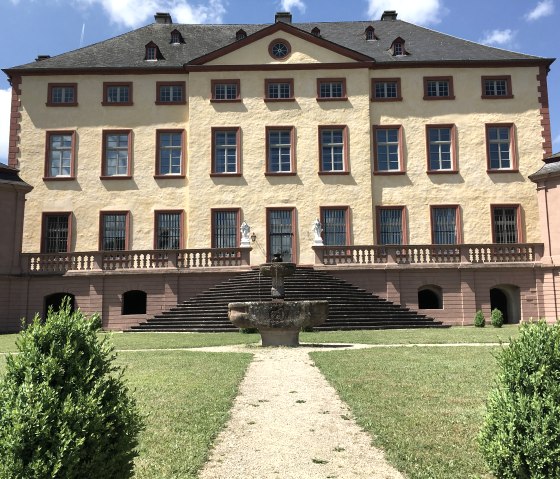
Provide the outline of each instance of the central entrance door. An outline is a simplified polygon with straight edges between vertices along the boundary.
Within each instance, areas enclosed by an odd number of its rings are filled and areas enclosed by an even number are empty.
[[[269,209],[267,213],[267,262],[272,261],[274,254],[281,253],[283,262],[295,262],[294,249],[294,236],[293,209]]]

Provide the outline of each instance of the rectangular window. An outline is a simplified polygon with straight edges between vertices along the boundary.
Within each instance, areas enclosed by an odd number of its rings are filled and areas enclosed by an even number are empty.
[[[212,80],[211,82],[212,94],[211,101],[219,101],[223,102],[228,101],[240,101],[240,80],[236,79],[237,80]]]
[[[484,99],[492,98],[493,99],[502,99],[513,98],[511,79],[511,75],[505,76],[481,76],[482,88],[482,93],[481,97]]]
[[[486,125],[486,137],[487,147],[488,171],[515,171],[517,167],[514,154],[514,129],[512,124],[498,124],[496,125]]]
[[[439,207],[431,207],[432,240],[432,244],[460,244],[458,230],[458,206]]]
[[[240,128],[212,128],[212,137],[213,147],[212,152],[213,156],[212,161],[212,174],[222,175],[223,174],[240,174]]]
[[[295,258],[294,237],[294,222],[293,224],[294,213],[294,209],[268,209],[267,214],[267,224],[268,248],[267,261],[272,261],[275,254],[280,254],[283,262],[296,262]]]
[[[184,152],[184,130],[156,130],[157,155],[156,162],[156,177],[161,176],[183,176]]]
[[[46,133],[46,152],[45,179],[70,179],[74,178],[75,133],[74,131],[54,131]]]
[[[514,205],[512,206],[492,206],[493,243],[510,244],[520,243],[519,232],[519,206]]]
[[[127,106],[133,104],[132,97],[132,82],[115,83],[105,82],[103,84],[103,100],[102,104],[106,106]]]
[[[435,126],[426,126],[428,149],[428,172],[452,172],[456,171],[454,157],[454,135],[455,129],[453,125],[439,125]]]
[[[43,235],[41,249],[41,253],[64,253],[70,251],[70,241],[71,237],[70,233],[71,225],[71,213],[66,212],[62,213],[43,213]]]
[[[121,130],[119,131],[103,131],[103,138],[102,178],[110,178],[130,178],[131,134],[131,130]]]
[[[293,79],[265,79],[265,101],[281,101],[292,100],[294,99],[293,84],[294,84]]]
[[[372,90],[371,101],[398,101],[402,100],[401,91],[401,83],[400,78],[389,78],[385,79],[375,78],[372,81]]]
[[[317,79],[317,100],[346,100],[347,93],[346,92],[346,79],[343,78],[339,79]]]
[[[186,82],[156,82],[156,104],[161,105],[177,105],[186,104],[186,98],[185,94],[186,86]]]
[[[435,100],[454,99],[453,84],[453,77],[424,77],[424,100]]]
[[[329,246],[336,246],[347,245],[349,242],[349,234],[348,211],[348,207],[321,207],[321,220],[323,231],[322,235],[324,245]]]
[[[375,169],[375,173],[399,173],[403,171],[401,163],[401,157],[402,151],[401,142],[402,130],[400,126],[393,126],[389,127],[373,127],[374,135]]]
[[[155,249],[181,249],[183,246],[183,236],[182,232],[183,226],[183,211],[155,211],[155,246],[154,244]]]
[[[77,83],[60,84],[50,83],[48,85],[48,96],[46,106],[77,106]]]
[[[100,250],[107,251],[119,251],[128,250],[129,212],[100,212]]]
[[[294,135],[294,131],[293,127],[266,127],[267,143],[267,174],[290,174],[295,173],[295,160],[294,156],[295,151],[293,143]]]
[[[377,207],[377,220],[378,244],[385,245],[401,245],[406,243],[404,231],[404,207],[396,206],[394,207]]]
[[[239,219],[239,212],[238,208],[233,210],[212,210],[212,248],[237,248],[239,244],[239,230],[240,226]]]
[[[319,133],[320,163],[320,173],[348,173],[346,156],[347,152],[347,126],[319,126]]]

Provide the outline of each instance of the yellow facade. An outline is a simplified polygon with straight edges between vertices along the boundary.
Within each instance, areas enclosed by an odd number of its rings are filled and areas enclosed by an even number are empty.
[[[27,252],[40,251],[41,212],[71,211],[73,215],[72,251],[98,250],[99,211],[131,211],[130,249],[151,249],[154,245],[154,210],[185,210],[185,248],[208,248],[211,244],[211,208],[237,208],[257,237],[250,260],[255,264],[266,261],[266,207],[295,208],[297,253],[298,263],[314,263],[311,226],[323,206],[349,206],[351,244],[374,244],[376,240],[375,206],[405,205],[407,213],[408,244],[431,244],[430,205],[459,205],[463,243],[492,243],[490,204],[521,204],[523,242],[540,242],[537,200],[532,183],[526,177],[540,167],[543,150],[537,84],[538,67],[468,68],[398,67],[383,69],[352,66],[355,60],[285,33],[276,33],[209,62],[207,70],[180,74],[164,74],[23,76],[21,88],[23,102],[19,161],[23,179],[35,187],[27,198],[23,249]],[[46,131],[76,130],[76,179],[69,181],[41,181],[44,175]],[[133,139],[132,180],[101,180],[102,130],[131,129]],[[296,176],[265,176],[266,126],[287,126],[295,128],[297,172]],[[487,174],[485,124],[514,123],[519,172]],[[374,175],[372,126],[402,125],[405,175]],[[184,129],[186,133],[186,178],[155,179],[156,129]],[[455,124],[458,174],[427,175],[426,129],[427,125]],[[211,177],[211,127],[240,127],[242,177]],[[344,124],[348,130],[349,175],[319,175],[318,127]],[[46,107],[47,83],[78,83],[78,106],[65,108]],[[133,81],[133,106],[102,106],[103,81]],[[455,100],[423,101],[423,77],[453,76]],[[155,105],[156,81],[186,81],[187,105]],[[481,99],[481,77],[485,75],[511,75],[513,99]],[[401,78],[402,101],[370,102],[371,78]],[[265,79],[293,78],[295,101],[270,103],[263,100]],[[211,103],[211,80],[240,79],[241,103]],[[317,101],[317,78],[346,78],[347,101]],[[274,61],[268,53],[269,43],[279,36],[289,41],[293,52],[285,62]],[[257,66],[278,64],[274,71]],[[253,68],[236,69],[235,65],[257,65]],[[226,64],[229,71],[219,71]]]

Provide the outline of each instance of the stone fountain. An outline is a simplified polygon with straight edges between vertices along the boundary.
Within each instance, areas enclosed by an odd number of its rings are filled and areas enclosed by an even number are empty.
[[[295,263],[284,263],[278,253],[272,263],[267,263],[260,266],[261,275],[272,278],[271,301],[243,302],[229,303],[228,308],[229,320],[236,326],[240,328],[257,328],[262,338],[262,346],[299,346],[299,333],[301,329],[318,325],[326,321],[328,314],[328,301],[285,301],[284,278],[294,274],[296,267]]]

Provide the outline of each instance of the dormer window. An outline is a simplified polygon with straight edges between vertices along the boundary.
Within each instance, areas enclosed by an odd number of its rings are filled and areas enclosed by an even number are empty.
[[[317,27],[314,27],[311,31],[311,32],[314,36],[319,37],[321,36],[320,31],[321,30]]]
[[[368,26],[365,30],[365,36],[367,41],[372,41],[377,40],[374,29],[372,26]]]
[[[246,38],[247,36],[246,32],[242,29],[241,29],[236,32],[236,40],[238,41]]]
[[[145,57],[144,59],[148,61],[156,61],[164,58],[160,51],[158,47],[154,42],[149,42],[145,47]]]
[[[181,34],[178,30],[177,31],[176,29],[171,32],[171,39],[170,43],[175,44],[179,44],[184,43],[184,40]]]
[[[405,49],[405,42],[402,38],[398,37],[400,38],[395,39],[391,47],[391,52],[393,56],[402,56],[407,55],[407,53]]]

